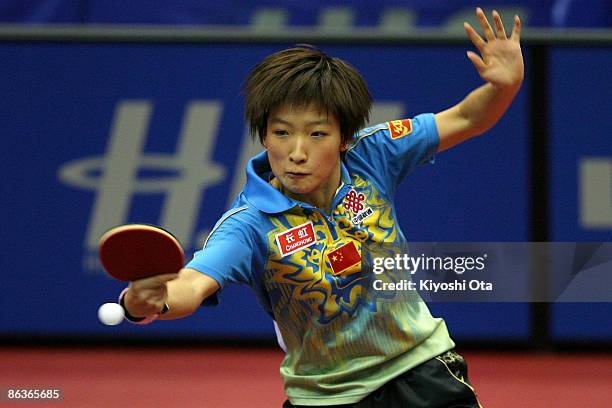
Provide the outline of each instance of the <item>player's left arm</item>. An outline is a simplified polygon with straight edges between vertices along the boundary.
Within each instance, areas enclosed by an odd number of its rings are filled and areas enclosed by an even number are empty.
[[[488,130],[497,122],[508,108],[519,90],[524,77],[524,66],[520,43],[521,22],[518,16],[514,16],[514,26],[510,38],[507,37],[500,15],[496,11],[492,12],[495,32],[481,8],[477,8],[476,14],[484,34],[484,39],[479,35],[470,24],[464,22],[464,27],[469,38],[481,55],[468,50],[467,55],[484,81],[488,82],[467,95],[460,103],[435,115],[439,138],[438,152],[445,150]]]

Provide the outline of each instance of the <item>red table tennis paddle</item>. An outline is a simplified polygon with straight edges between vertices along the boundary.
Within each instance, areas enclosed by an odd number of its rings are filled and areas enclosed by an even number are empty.
[[[143,224],[129,224],[112,228],[101,237],[99,247],[99,255],[103,266],[110,276],[123,281],[132,281],[161,274],[177,273],[184,265],[184,252],[178,240],[169,232],[159,227]]]

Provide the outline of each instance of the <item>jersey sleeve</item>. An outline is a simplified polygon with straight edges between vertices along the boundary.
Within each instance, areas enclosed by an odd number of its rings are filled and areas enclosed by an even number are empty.
[[[238,220],[229,217],[221,219],[209,235],[202,249],[196,252],[191,261],[184,267],[196,270],[211,277],[217,281],[222,289],[229,283],[240,283],[253,286],[253,271],[258,270],[257,263],[261,261],[256,255],[255,243],[247,227]],[[216,305],[218,301],[216,295],[207,299],[203,305]]]
[[[439,140],[434,114],[429,113],[419,115],[411,119],[395,120],[365,129],[356,134],[352,144],[347,152],[347,159],[352,170],[362,174],[375,181],[386,194],[391,197],[405,176],[421,164],[427,162],[433,163]]]

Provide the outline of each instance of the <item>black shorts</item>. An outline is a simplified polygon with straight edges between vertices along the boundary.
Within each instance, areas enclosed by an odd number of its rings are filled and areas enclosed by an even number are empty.
[[[341,408],[345,407],[362,408],[460,408],[481,408],[473,387],[469,382],[467,372],[467,365],[464,358],[453,350],[451,350],[420,365],[395,378],[370,394],[362,400],[353,404],[333,405],[329,407]],[[283,404],[283,408],[299,408],[303,406],[292,405],[288,400]]]

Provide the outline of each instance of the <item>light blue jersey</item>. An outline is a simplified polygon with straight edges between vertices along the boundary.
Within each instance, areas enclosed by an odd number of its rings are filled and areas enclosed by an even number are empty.
[[[253,289],[259,302],[276,323],[287,353],[281,367],[287,395],[293,405],[345,404],[357,402],[396,376],[454,347],[443,320],[433,318],[423,301],[391,301],[381,298],[372,287],[371,273],[363,266],[365,249],[383,245],[395,248],[406,248],[406,240],[397,222],[393,197],[398,185],[408,173],[421,163],[432,160],[438,146],[438,137],[433,114],[423,114],[414,118],[389,122],[365,129],[356,134],[341,164],[342,185],[336,193],[329,213],[285,196],[273,175],[265,151],[250,160],[247,167],[247,184],[232,208],[218,221],[202,249],[186,267],[200,271],[216,280],[222,288],[232,282],[247,284]],[[216,296],[208,299],[206,303],[216,303]]]

